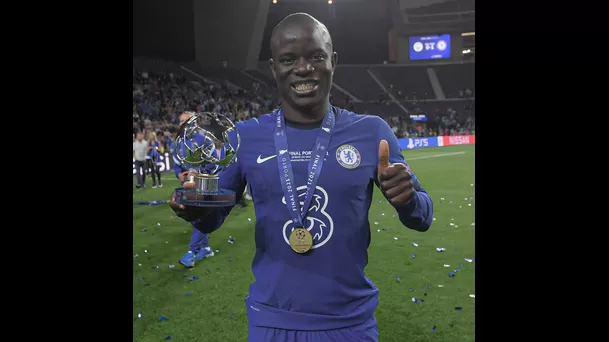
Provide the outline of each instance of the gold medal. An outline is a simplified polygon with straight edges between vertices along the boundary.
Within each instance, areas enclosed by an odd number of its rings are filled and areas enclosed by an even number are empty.
[[[291,247],[296,253],[303,254],[307,252],[312,248],[313,244],[313,237],[307,229],[301,227],[299,228],[294,228],[291,233],[289,237],[289,243]]]

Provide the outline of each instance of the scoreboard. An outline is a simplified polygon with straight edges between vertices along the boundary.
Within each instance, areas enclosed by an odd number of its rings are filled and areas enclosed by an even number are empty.
[[[444,34],[440,35],[416,36],[409,36],[409,57],[410,61],[423,60],[450,59],[451,55],[451,38],[450,34]]]

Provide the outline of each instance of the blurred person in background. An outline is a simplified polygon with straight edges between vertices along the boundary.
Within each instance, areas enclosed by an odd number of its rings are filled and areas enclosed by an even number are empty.
[[[205,258],[212,257],[215,255],[209,244],[208,234],[202,233],[199,229],[194,229],[191,236],[189,250],[180,258],[179,263],[188,268],[194,267],[196,261],[199,261]],[[184,166],[174,153],[172,154],[174,163],[174,171],[177,177],[183,185],[184,182],[184,178],[188,173],[188,169],[185,164]],[[192,112],[183,112],[179,117],[179,121],[180,127],[196,113]]]
[[[156,135],[154,132],[150,132],[147,147],[146,168],[149,169],[152,177],[153,184],[153,188],[163,187],[161,180],[159,168],[157,163],[160,161],[161,152],[160,151],[160,143],[156,139]]]
[[[160,144],[161,148],[161,153],[172,152],[171,150],[171,146],[173,142],[169,134],[162,131],[158,131],[156,135],[157,135],[157,139]]]
[[[136,177],[137,181],[136,188],[141,188],[145,186],[146,165],[147,155],[148,148],[147,150],[148,143],[143,138],[143,134],[139,131],[136,135],[136,139],[133,143],[133,150],[135,162]]]

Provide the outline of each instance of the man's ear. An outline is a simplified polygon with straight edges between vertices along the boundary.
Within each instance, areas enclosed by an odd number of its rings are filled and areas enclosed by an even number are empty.
[[[338,56],[337,52],[333,52],[332,57],[331,55],[332,70],[333,74],[335,70],[337,65]]]

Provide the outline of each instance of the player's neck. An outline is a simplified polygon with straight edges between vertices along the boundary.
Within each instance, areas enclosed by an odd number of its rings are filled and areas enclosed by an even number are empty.
[[[329,105],[329,100],[325,100],[318,106],[312,107],[310,110],[296,109],[285,103],[282,107],[283,113],[286,121],[293,123],[300,124],[306,124],[321,123],[328,109]]]

